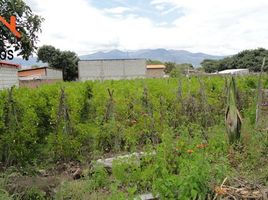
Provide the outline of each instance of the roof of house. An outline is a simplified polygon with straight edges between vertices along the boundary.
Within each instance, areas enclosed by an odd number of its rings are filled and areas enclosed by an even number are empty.
[[[19,72],[28,71],[32,71],[42,69],[51,69],[61,71],[60,69],[57,69],[46,66],[42,67],[30,68],[24,69],[20,69]]]
[[[249,69],[229,69],[221,71],[220,71],[217,73],[222,74],[233,74],[241,72],[245,72],[248,73],[249,71]]]
[[[20,66],[20,65],[12,63],[11,63],[4,61],[0,61],[0,67],[6,67],[15,68],[19,68]]]
[[[147,65],[147,69],[165,69],[166,68],[165,65]]]
[[[126,61],[130,60],[128,61],[135,60],[145,60],[143,61],[147,60],[143,58],[128,58],[116,59],[112,59],[106,58],[108,59],[104,58],[106,59],[83,59],[78,62],[82,62],[95,61]]]

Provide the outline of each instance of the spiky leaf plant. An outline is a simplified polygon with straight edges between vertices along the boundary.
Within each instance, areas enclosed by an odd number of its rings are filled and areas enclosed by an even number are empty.
[[[241,130],[242,123],[242,119],[240,114],[237,108],[237,96],[236,83],[234,77],[232,77],[228,88],[227,107],[225,117],[225,122],[227,130],[229,141],[230,144],[233,144],[240,140]]]

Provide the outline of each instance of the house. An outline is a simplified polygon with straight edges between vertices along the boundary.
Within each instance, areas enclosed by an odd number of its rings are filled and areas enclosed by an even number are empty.
[[[115,80],[124,79],[145,78],[146,76],[146,60],[144,59],[104,59],[100,60],[83,60],[79,61],[78,66],[78,73],[79,79],[80,81],[93,80]]]
[[[225,70],[217,72],[217,74],[226,75],[244,75],[249,74],[249,69],[229,69]]]
[[[35,88],[39,86],[39,85],[57,82],[63,80],[63,75],[61,70],[56,69],[48,67],[38,67],[40,68],[23,69],[18,71],[19,81],[19,85],[22,87],[26,87]]]
[[[165,65],[147,65],[147,67],[146,76],[150,78],[159,78],[164,77],[165,73],[164,71],[165,69]]]
[[[17,73],[20,66],[16,64],[8,63],[9,62],[0,61],[0,89],[9,88],[11,88],[13,86],[19,86],[19,82]]]

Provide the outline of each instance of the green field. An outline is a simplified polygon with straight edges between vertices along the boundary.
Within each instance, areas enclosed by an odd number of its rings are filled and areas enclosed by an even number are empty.
[[[0,183],[0,199],[75,199],[132,199],[143,193],[152,193],[163,199],[212,199],[216,196],[220,198],[226,196],[229,192],[221,188],[221,184],[237,187],[237,180],[242,180],[248,183],[264,187],[268,184],[268,133],[254,130],[257,96],[258,76],[236,77],[238,95],[237,106],[243,118],[241,138],[239,142],[233,145],[229,144],[225,126],[225,111],[227,104],[227,90],[229,78],[213,76],[210,77],[196,77],[176,79],[154,79],[75,83],[60,83],[52,85],[45,85],[37,89],[28,89],[24,88],[1,91],[0,96],[0,168],[1,172]],[[118,160],[113,162],[113,168],[109,170],[96,163],[98,159],[111,157],[117,155],[125,155],[134,152],[146,152],[139,160],[134,156],[126,160]],[[72,177],[73,169],[81,169],[81,177],[74,181]],[[264,88],[268,88],[268,76],[263,78]]]

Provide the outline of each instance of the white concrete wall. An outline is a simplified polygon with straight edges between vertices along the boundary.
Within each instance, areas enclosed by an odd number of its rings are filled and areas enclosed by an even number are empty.
[[[129,60],[101,60],[83,61],[79,61],[78,67],[79,75],[79,80],[81,81],[92,80],[114,80],[123,79],[144,78],[146,75],[146,61],[141,59],[131,59]]]
[[[19,86],[19,82],[17,73],[19,69],[15,68],[1,66],[0,69],[0,89],[9,88],[11,88],[13,86]]]
[[[61,80],[63,79],[63,75],[61,70],[57,70],[48,68],[46,70],[47,75],[46,76],[42,76],[42,79],[52,79]]]

